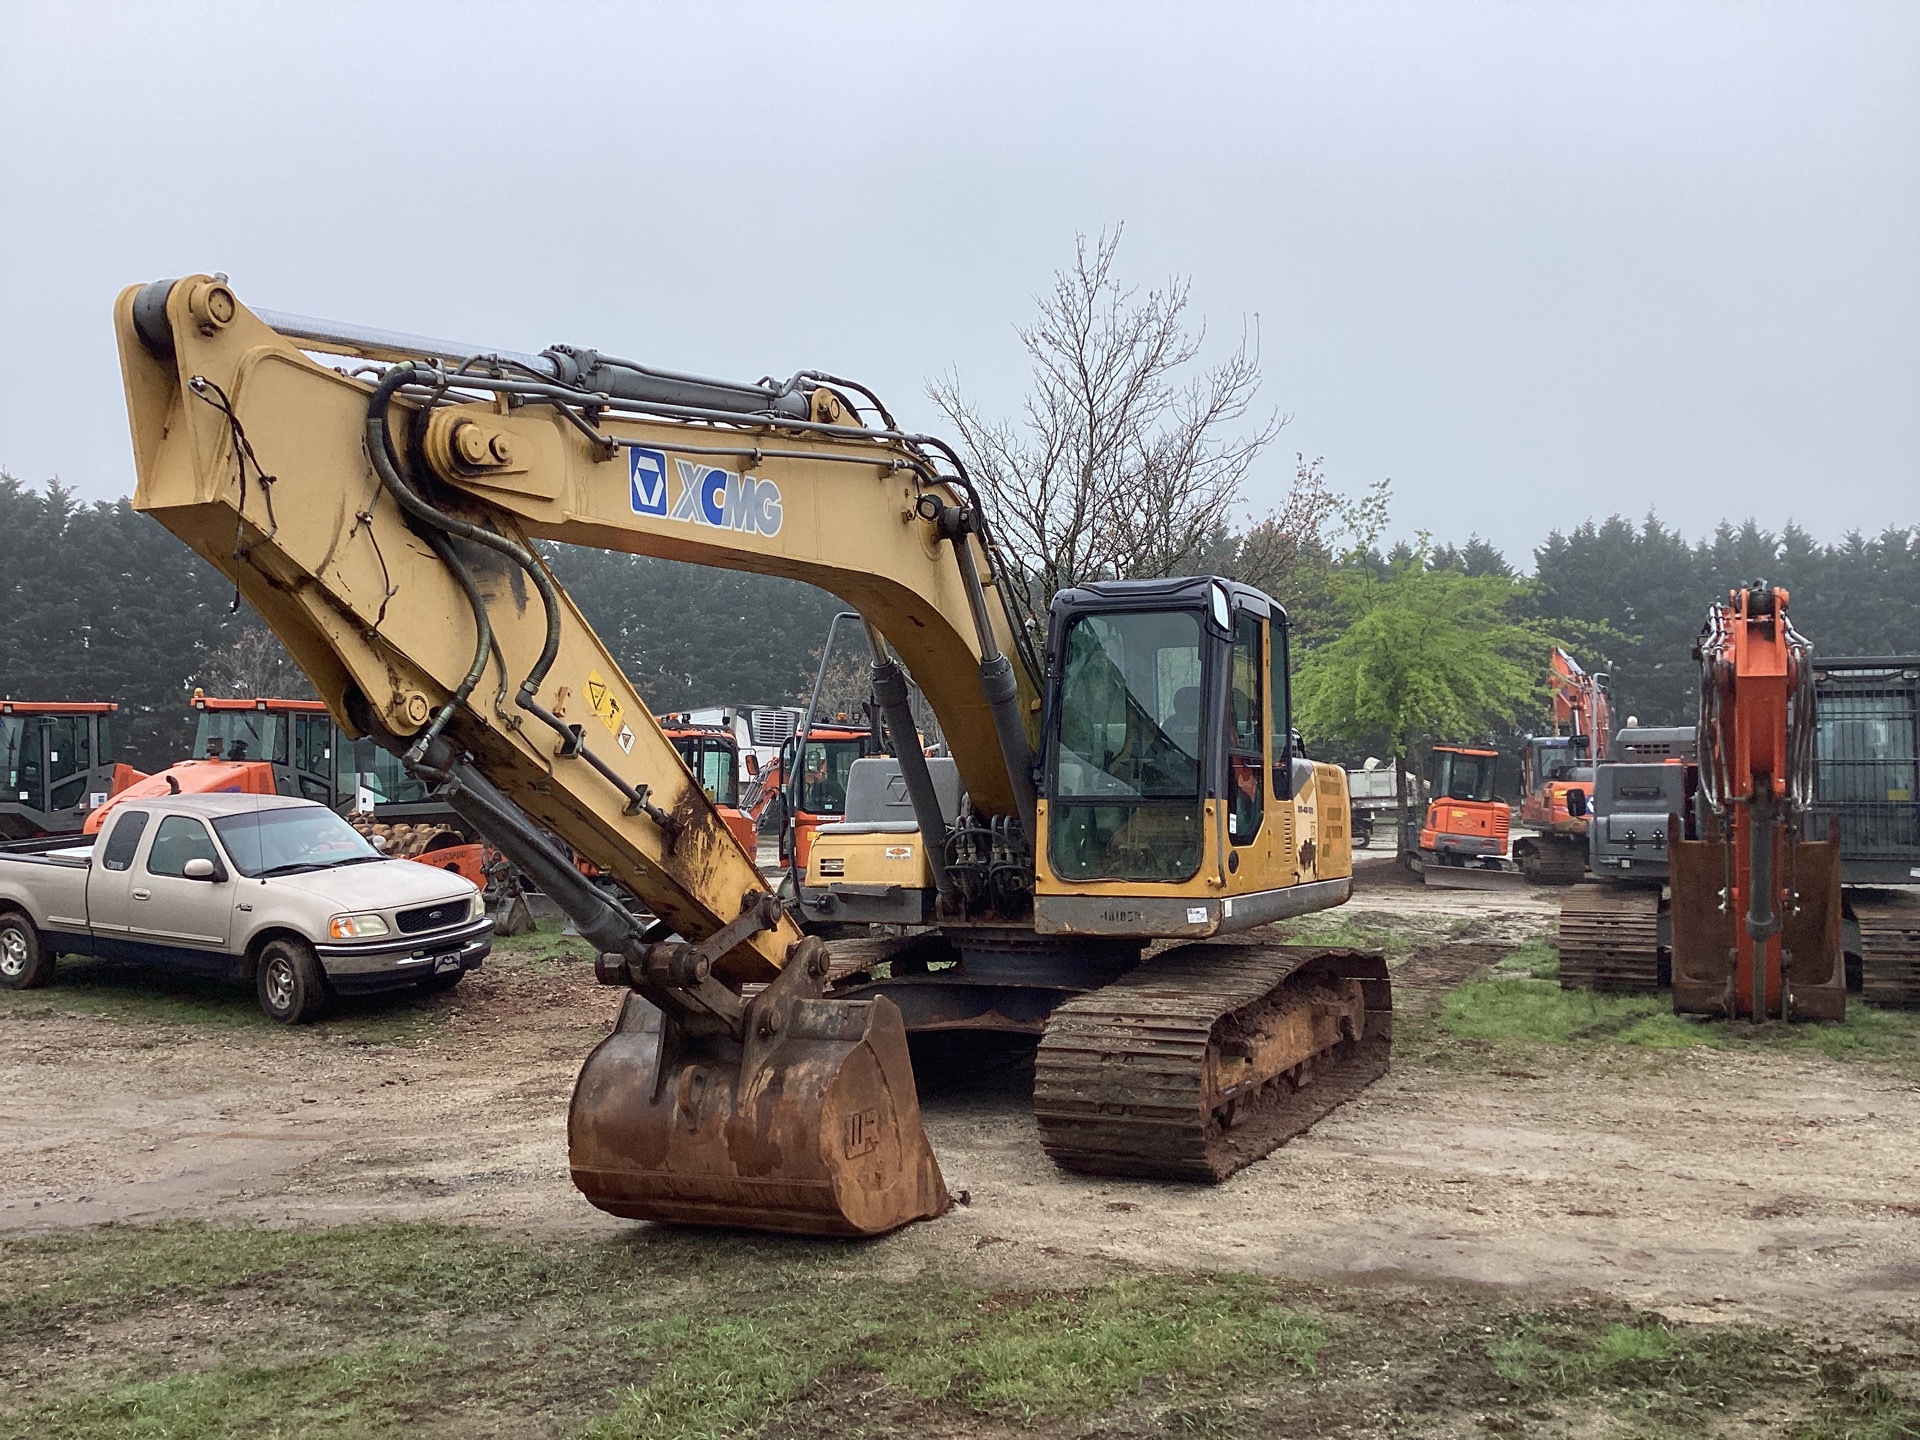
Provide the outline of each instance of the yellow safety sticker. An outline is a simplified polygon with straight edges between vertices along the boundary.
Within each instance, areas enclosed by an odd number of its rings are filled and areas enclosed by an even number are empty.
[[[590,671],[586,683],[586,694],[592,709],[611,734],[618,736],[622,727],[622,706],[614,694],[608,681],[597,671]]]

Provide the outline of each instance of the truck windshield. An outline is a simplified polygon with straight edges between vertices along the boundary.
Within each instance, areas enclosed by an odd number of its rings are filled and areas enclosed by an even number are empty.
[[[1050,855],[1056,871],[1068,879],[1182,880],[1193,875],[1201,860],[1200,816],[1202,711],[1202,641],[1199,615],[1185,611],[1083,614],[1067,630],[1056,717],[1053,793],[1049,796]]]
[[[253,878],[384,858],[347,822],[323,806],[279,806],[215,819],[213,824],[232,863],[242,876]]]

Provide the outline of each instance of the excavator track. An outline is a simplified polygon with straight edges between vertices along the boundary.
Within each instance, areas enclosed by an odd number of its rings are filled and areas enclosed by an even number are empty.
[[[1041,1141],[1049,1156],[1063,1168],[1085,1174],[1219,1181],[1285,1143],[1387,1072],[1391,1045],[1391,992],[1384,958],[1372,951],[1204,940],[1163,951],[1113,983],[1070,1001],[1054,1012],[1036,1053],[1034,1105]]]
[[[1862,966],[1862,998],[1868,1003],[1885,1008],[1920,1009],[1920,906],[1855,902],[1854,909],[1861,936]]]
[[[1659,891],[1594,884],[1573,886],[1562,903],[1558,928],[1559,978],[1563,988],[1652,993],[1660,989],[1659,938]]]

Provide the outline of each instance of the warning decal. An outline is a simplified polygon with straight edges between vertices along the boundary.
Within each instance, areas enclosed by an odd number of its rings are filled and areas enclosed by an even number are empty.
[[[586,683],[586,695],[592,709],[611,734],[619,736],[622,726],[622,707],[605,678],[596,671],[590,671]]]
[[[635,738],[633,731],[630,727],[622,726],[616,738],[621,750],[626,753],[631,753]]]

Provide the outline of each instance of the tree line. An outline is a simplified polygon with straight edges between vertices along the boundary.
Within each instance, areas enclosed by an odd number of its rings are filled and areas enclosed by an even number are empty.
[[[1386,544],[1391,490],[1384,480],[1350,493],[1335,486],[1320,461],[1297,455],[1284,501],[1260,515],[1246,509],[1245,488],[1287,423],[1259,406],[1258,326],[1247,326],[1218,363],[1203,363],[1205,325],[1190,317],[1185,279],[1140,291],[1118,280],[1119,231],[1081,242],[1016,334],[1033,370],[1026,404],[1014,420],[983,414],[952,375],[929,386],[929,398],[946,416],[987,512],[1004,579],[1025,593],[1024,619],[1040,622],[1055,589],[1091,580],[1220,573],[1272,593],[1290,612],[1297,674],[1295,718],[1316,754],[1356,762],[1370,753],[1412,757],[1435,741],[1510,741],[1545,718],[1548,645],[1565,644],[1588,669],[1610,675],[1616,713],[1656,725],[1691,721],[1697,676],[1689,651],[1708,605],[1730,588],[1762,577],[1793,591],[1793,620],[1825,655],[1920,652],[1920,527],[1820,544],[1800,528],[1726,523],[1695,541],[1651,518],[1607,517],[1553,532],[1533,553],[1529,575],[1488,542]],[[0,691],[20,700],[118,700],[120,757],[151,770],[187,753],[192,689],[243,695],[311,693],[283,650],[220,576],[127,501],[81,503],[57,481],[37,488],[0,474],[0,589],[10,622],[0,633]],[[791,703],[805,698],[837,598],[794,581],[552,544],[541,548],[576,602],[656,713],[709,704]]]

